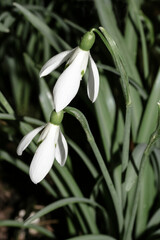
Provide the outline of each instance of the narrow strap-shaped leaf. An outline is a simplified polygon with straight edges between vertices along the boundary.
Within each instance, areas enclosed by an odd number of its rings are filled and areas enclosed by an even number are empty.
[[[45,207],[41,210],[36,213],[36,214],[31,217],[30,217],[25,221],[25,225],[27,225],[36,219],[41,217],[45,215],[50,212],[62,207],[69,205],[69,204],[82,203],[88,204],[94,207],[98,207],[99,208],[103,211],[105,211],[103,207],[97,203],[89,199],[85,198],[71,197],[72,198],[68,198],[56,201],[57,202],[52,203]]]
[[[0,104],[2,104],[2,105],[9,114],[13,114],[14,112],[13,108],[11,106],[5,97],[0,90]]]
[[[91,235],[84,235],[71,238],[65,239],[68,240],[116,240],[116,239],[110,236],[106,235],[95,235],[89,234]]]
[[[128,76],[129,83],[135,88],[141,97],[145,100],[146,100],[148,96],[147,93],[144,88],[141,87],[135,80]],[[120,76],[120,72],[115,68],[107,65],[101,64],[97,64],[98,68],[101,68],[108,71],[113,73],[119,76]]]
[[[5,25],[0,22],[0,32],[9,33],[10,31]]]
[[[125,60],[125,68],[127,72],[128,76],[136,80],[137,83],[141,86],[142,84],[138,71],[135,65],[134,60],[130,54],[130,51],[128,51],[125,41],[117,25],[114,12],[113,11],[112,1],[110,0],[94,0],[98,14],[101,24],[115,41],[118,46],[120,52],[120,56]],[[132,109],[133,114],[132,115],[132,120],[133,118],[132,125],[132,135],[134,140],[136,138],[140,120],[142,111],[142,105],[141,100],[138,93],[137,93],[133,87],[131,87],[131,95],[133,108]]]
[[[149,70],[148,55],[146,43],[146,40],[144,31],[142,23],[140,17],[139,11],[136,5],[135,0],[131,0],[130,2],[132,3],[132,12],[135,16],[133,20],[136,24],[138,27],[140,33],[142,48],[143,64],[144,73],[144,77],[147,78],[149,73]]]
[[[17,3],[13,3],[13,4],[27,19],[42,35],[48,39],[49,43],[53,46],[56,51],[60,51],[62,50],[60,46],[61,45],[63,45],[64,48],[70,48],[68,44],[62,39],[53,31],[39,18],[32,13],[25,7]]]
[[[48,237],[53,239],[54,235],[53,233],[43,227],[40,226],[35,224],[24,225],[23,222],[21,222],[14,220],[0,220],[0,227],[6,226],[7,227],[14,227],[26,229],[34,229],[40,233],[41,233]]]
[[[138,38],[136,30],[134,25],[133,22],[134,21],[136,17],[133,11],[132,10],[132,2],[130,1],[128,1],[127,7],[128,7],[127,15],[125,19],[125,35],[124,37],[125,43],[127,46],[128,52],[130,56],[130,57],[134,63],[136,62],[137,54]],[[138,10],[140,7],[144,0],[134,0],[135,4]]]
[[[138,137],[137,139],[138,143],[145,143],[148,141],[151,134],[155,128],[156,127],[157,113],[157,104],[156,104],[160,99],[160,69],[159,69],[153,86],[148,100],[147,103],[141,124],[139,131]]]
[[[47,85],[43,78],[42,77],[39,81],[40,86],[40,90],[39,99],[43,113],[46,120],[46,122],[48,122],[50,117],[50,114],[54,108],[53,103],[52,96],[48,86]]]

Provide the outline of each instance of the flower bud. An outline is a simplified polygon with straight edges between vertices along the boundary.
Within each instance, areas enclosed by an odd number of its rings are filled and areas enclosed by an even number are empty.
[[[88,31],[90,32],[86,32],[83,36],[80,43],[79,47],[83,50],[85,51],[89,51],[92,47],[95,41],[95,35],[93,31]]]
[[[50,117],[50,123],[51,123],[55,125],[60,125],[63,119],[64,114],[63,110],[59,112],[56,112],[53,110]]]

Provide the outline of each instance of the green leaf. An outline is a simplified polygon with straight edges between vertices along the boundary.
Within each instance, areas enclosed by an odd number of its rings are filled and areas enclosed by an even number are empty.
[[[72,21],[71,21],[67,19],[65,19],[65,22],[70,26],[73,28],[74,28],[79,31],[83,33],[86,33],[87,30],[78,25]]]
[[[147,106],[146,106],[141,125],[139,130],[138,139],[137,138],[138,143],[145,143],[148,141],[151,134],[154,130],[156,128],[158,112],[157,109],[157,103],[160,99],[160,69],[159,69],[151,92],[149,98],[147,102]]]
[[[19,112],[22,116],[23,114],[23,112],[25,112],[27,105],[28,107],[28,103],[29,97],[30,87],[29,83],[23,80],[22,79],[19,75],[18,69],[18,65],[16,63],[15,59],[10,57],[6,57],[6,64],[9,66],[7,66],[10,72],[9,79],[10,77],[11,85],[11,89],[13,94],[13,98],[16,106],[17,112]]]
[[[13,115],[12,114],[0,113],[0,119],[9,120],[16,120],[16,117]]]
[[[100,0],[94,0],[98,15],[100,19],[100,21],[102,25],[112,37],[115,41],[118,46],[120,53],[120,54],[124,60],[125,58],[126,70],[128,74],[128,75],[134,79],[141,85],[141,80],[135,65],[126,46],[126,43],[123,36],[120,31],[117,25],[116,18],[115,20],[115,15],[113,11],[112,1],[110,0],[104,0],[98,1]]]
[[[140,184],[141,184],[140,194],[139,198],[139,202],[137,211],[136,226],[136,235],[137,237],[141,235],[145,230],[147,225],[147,221],[152,207],[155,199],[156,190],[155,183],[155,178],[152,166],[148,161],[147,163],[144,170],[142,180]]]
[[[6,226],[7,227],[16,227],[24,229],[34,229],[40,233],[41,233],[48,237],[53,239],[54,235],[53,233],[42,227],[38,225],[32,224],[26,225],[26,226],[22,223],[24,222],[20,222],[15,220],[0,220],[0,227]]]
[[[38,119],[33,118],[31,117],[25,116],[22,118],[26,123],[33,124],[40,126],[46,124],[44,122]]]
[[[121,77],[121,84],[124,95],[126,102],[126,104],[130,104],[131,102],[130,96],[129,87],[128,75],[125,68],[125,58],[124,60],[123,55],[120,54],[120,51],[118,46],[115,41],[109,33],[102,27],[100,27],[100,29],[104,36],[107,41],[106,43],[107,47],[111,54],[116,66],[120,73]]]
[[[83,195],[79,187],[74,178],[66,166],[65,166],[62,168],[60,168],[58,163],[56,162],[55,161],[54,166],[59,174],[60,174],[60,178],[61,178],[66,187],[73,196],[83,198]],[[83,215],[85,219],[85,220],[89,227],[92,233],[98,233],[98,228],[97,228],[95,220],[92,215],[90,210],[87,205],[81,204],[80,203],[79,208],[80,208]],[[73,187],[70,187],[71,186]]]
[[[132,3],[130,0],[127,5],[128,5],[128,9],[126,18],[125,19],[125,43],[127,46],[128,51],[131,58],[134,63],[136,62],[137,55],[138,37],[137,32],[133,23],[134,20],[134,22],[136,21],[135,18],[137,18],[137,17],[132,10]],[[141,7],[141,3],[142,4],[144,0],[134,0],[135,4],[137,8],[137,10]]]
[[[146,90],[139,85],[135,80],[130,77],[128,77],[129,82],[137,91],[141,97],[145,100],[146,100],[148,96]],[[107,65],[101,64],[97,64],[98,68],[105,70],[106,70],[115,74],[119,76],[120,76],[120,72],[116,69],[113,67]]]
[[[132,158],[128,165],[125,179],[125,189],[127,192],[131,190],[131,189],[134,185],[136,182],[141,161],[144,151],[146,147],[146,144],[141,144],[137,145],[132,153]]]
[[[62,46],[66,49],[68,49],[70,48],[68,44],[62,39],[53,31],[39,18],[32,13],[25,7],[19,4],[14,2],[13,4],[26,18],[46,39],[47,37],[48,42],[53,46],[56,51],[60,52],[59,51],[63,50],[62,49],[61,45]]]
[[[68,187],[70,187],[65,185],[61,175],[57,174],[56,172],[51,169],[49,173],[52,179],[56,186],[61,197],[65,198],[70,196],[70,191]],[[77,207],[78,206],[70,206],[70,210],[71,209],[73,213],[75,213],[81,227],[83,232],[86,233],[87,233],[87,228],[85,223],[84,225],[83,217],[81,213]],[[69,178],[69,184],[68,185],[72,183],[72,191],[73,195],[78,195],[77,193],[76,184],[73,183],[74,180]],[[84,213],[88,212],[87,209],[82,206],[84,205],[80,205],[80,209],[82,210],[82,213],[84,208]],[[74,224],[74,223],[71,218],[70,224],[76,231]],[[68,176],[64,174],[65,176],[63,177],[66,179],[65,177],[69,177]],[[79,196],[83,195],[80,192]],[[68,181],[66,181],[67,182],[68,184]]]
[[[114,205],[118,220],[119,231],[121,231],[123,222],[122,211],[120,203],[120,199],[117,198],[117,193],[108,170],[106,166],[99,150],[92,134],[89,127],[87,120],[83,114],[83,113],[78,110],[78,109],[71,107],[67,107],[63,110],[66,112],[72,115],[79,121],[82,126],[83,130],[85,131],[87,138],[88,141],[94,153],[100,168],[104,178],[107,186],[111,195]]]
[[[40,90],[39,99],[43,113],[46,120],[46,122],[48,122],[50,118],[50,115],[53,110],[54,109],[52,96],[50,91],[46,83],[43,78],[40,78],[39,82],[40,86]]]
[[[120,52],[120,55],[125,62],[125,69],[127,73],[131,78],[135,79],[137,83],[141,86],[142,84],[139,74],[131,54],[126,45],[125,40],[120,31],[117,25],[115,17],[113,10],[112,1],[110,0],[94,0],[98,15],[100,19],[100,21],[102,25],[107,31],[114,40]],[[135,140],[137,133],[139,125],[140,119],[141,119],[142,107],[141,101],[139,95],[133,87],[130,88],[133,108],[132,121],[132,135],[134,140]]]
[[[154,214],[149,221],[147,225],[147,229],[157,227],[155,226],[159,225],[160,221],[160,209],[158,209]]]
[[[98,207],[99,208],[103,211],[105,211],[103,207],[97,203],[89,199],[85,198],[71,197],[72,198],[68,198],[60,200],[59,200],[51,204],[50,204],[42,209],[43,210],[38,211],[36,214],[31,217],[30,217],[25,221],[25,225],[27,225],[36,219],[41,217],[45,215],[50,212],[62,207],[69,205],[69,204],[82,203],[88,204],[94,207]]]
[[[144,31],[142,23],[140,17],[141,19],[141,14],[140,14],[138,9],[134,0],[129,1],[133,4],[131,6],[132,10],[132,14],[136,15],[135,16],[133,20],[134,22],[138,27],[140,33],[142,48],[143,64],[144,73],[144,77],[147,78],[149,73],[149,70],[148,55],[146,43],[146,40]]]
[[[9,33],[10,31],[5,25],[0,22],[0,32]]]
[[[113,133],[113,131],[115,120],[115,113],[116,109],[115,102],[114,98],[107,80],[102,74],[101,76],[101,80],[99,92],[98,97],[95,102],[94,106],[95,106],[96,115],[98,123],[100,130],[103,143],[103,145],[106,155],[107,160],[110,161],[111,147],[111,137]]]
[[[119,71],[121,76],[120,81],[121,79],[121,85],[123,92],[125,100],[126,106],[125,124],[123,138],[122,160],[122,170],[123,172],[126,168],[128,163],[129,150],[130,132],[131,121],[132,105],[132,101],[130,93],[128,76],[125,67],[125,59],[121,55],[118,46],[114,40],[106,30],[102,27],[100,27],[101,32],[103,33],[104,37],[103,37],[99,31],[95,30],[101,38],[109,51],[110,51],[111,54],[115,64]]]
[[[89,234],[91,235],[84,235],[71,238],[65,239],[68,240],[116,240],[116,239],[107,235],[95,235]]]
[[[90,142],[93,138],[92,134],[90,130],[90,128],[86,119],[82,112],[81,113],[78,109],[71,107],[66,107],[64,110],[68,113],[74,116],[80,123],[86,134],[87,138],[88,141]]]

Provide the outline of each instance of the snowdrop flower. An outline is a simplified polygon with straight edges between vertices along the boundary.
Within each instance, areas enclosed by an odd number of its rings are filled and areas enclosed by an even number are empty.
[[[39,145],[35,153],[30,166],[29,174],[31,179],[33,183],[37,184],[39,182],[47,175],[51,168],[55,158],[62,167],[65,163],[67,158],[68,152],[68,146],[66,141],[60,129],[60,124],[63,118],[63,112],[56,113],[54,110],[51,115],[50,122],[33,130],[23,137],[19,144],[17,148],[17,153],[18,155],[22,155],[22,153],[27,147],[36,135],[41,131],[43,131],[42,132],[38,140]]]
[[[67,61],[66,67],[65,69],[58,79],[54,87],[53,92],[53,96],[54,104],[56,112],[58,112],[65,108],[73,99],[77,93],[80,86],[80,82],[82,78],[86,71],[87,66],[89,60],[89,76],[87,86],[87,91],[89,99],[93,102],[96,100],[98,94],[99,88],[99,75],[97,67],[95,63],[90,54],[90,50],[93,45],[95,41],[95,35],[92,30],[86,33],[82,38],[79,46],[74,49],[65,51],[58,54],[51,58],[42,68],[40,72],[40,77],[43,77],[47,75],[57,68],[63,63]]]

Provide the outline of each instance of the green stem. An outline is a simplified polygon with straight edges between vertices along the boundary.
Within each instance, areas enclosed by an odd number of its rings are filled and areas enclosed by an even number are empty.
[[[95,155],[100,168],[104,178],[107,185],[113,201],[115,208],[115,209],[117,216],[118,224],[119,228],[119,232],[121,232],[123,223],[123,219],[121,205],[118,198],[117,193],[114,186],[111,178],[105,164],[103,159],[100,153],[96,143],[93,136],[92,135],[92,139],[89,142],[90,145]]]
[[[86,134],[87,138],[88,141],[94,153],[100,168],[106,183],[110,193],[115,209],[116,215],[117,213],[117,218],[118,222],[119,232],[121,232],[123,224],[123,218],[121,206],[119,199],[111,178],[107,168],[102,157],[95,141],[88,124],[87,120],[83,114],[78,110],[74,108],[70,107],[68,107],[63,110],[70,114],[74,116],[81,124]]]

